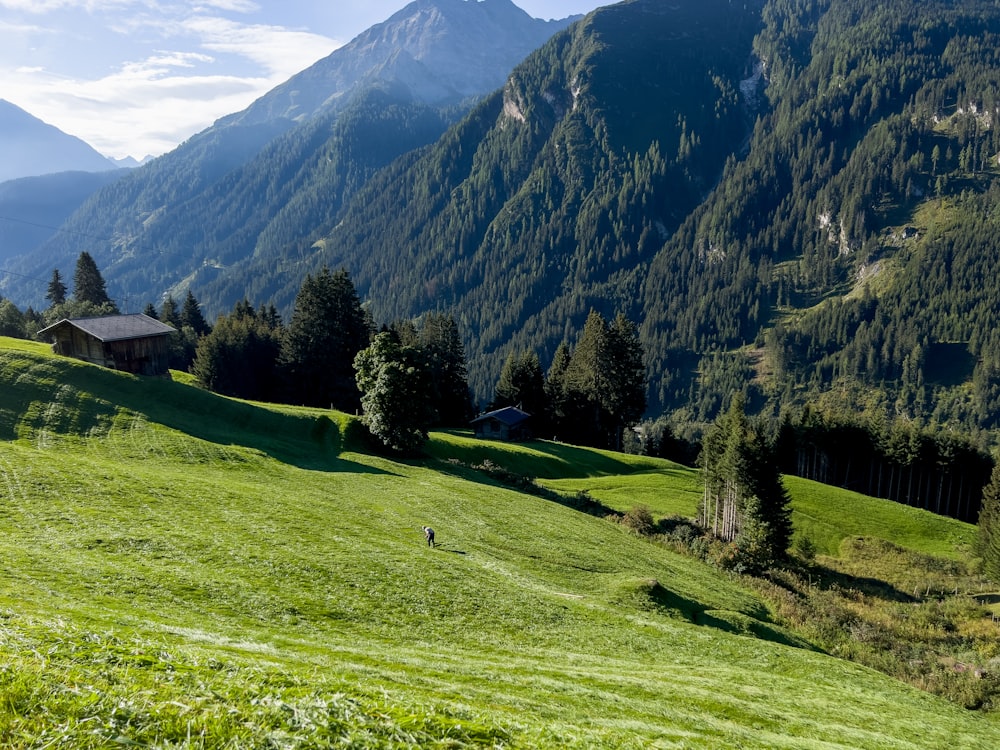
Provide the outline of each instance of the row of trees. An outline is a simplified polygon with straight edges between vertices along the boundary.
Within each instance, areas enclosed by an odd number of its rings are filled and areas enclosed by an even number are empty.
[[[536,431],[568,441],[601,447],[621,448],[624,431],[638,422],[646,408],[646,387],[644,353],[635,324],[621,313],[610,322],[596,311],[591,311],[575,348],[564,342],[557,349],[548,373],[544,376],[538,354],[528,350],[508,355],[495,388],[493,407],[518,406],[534,416]]]

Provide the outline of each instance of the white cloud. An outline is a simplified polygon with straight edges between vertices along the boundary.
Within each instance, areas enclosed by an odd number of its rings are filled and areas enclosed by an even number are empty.
[[[317,34],[292,30],[279,26],[241,24],[221,17],[197,16],[184,20],[180,25],[183,30],[198,37],[203,48],[215,52],[224,52],[245,58],[263,67],[269,74],[290,76],[330,53],[338,46],[333,40]]]
[[[116,157],[162,154],[223,116],[240,111],[266,92],[338,47],[332,38],[265,23],[246,23],[221,14],[253,14],[259,6],[247,0],[205,0],[197,5],[120,0],[0,0],[0,7],[25,11],[23,18],[0,22],[0,57],[0,98],[8,99],[35,116],[87,141],[102,153]],[[40,19],[33,29],[40,36],[33,41],[16,33],[33,20]],[[60,41],[46,42],[40,53],[34,46],[39,38],[57,36]],[[118,11],[96,18],[79,12],[99,14],[109,7]],[[52,18],[38,15],[44,10],[53,12]],[[72,11],[72,24],[62,17]],[[78,45],[70,52],[70,40]]]

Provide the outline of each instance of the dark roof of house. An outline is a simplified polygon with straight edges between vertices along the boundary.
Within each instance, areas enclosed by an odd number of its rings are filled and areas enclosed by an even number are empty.
[[[472,421],[472,424],[491,419],[494,419],[510,427],[518,425],[531,417],[531,415],[518,408],[511,406],[492,411],[481,415]]]
[[[165,335],[174,332],[174,328],[144,314],[136,314],[70,319],[64,319],[42,330],[38,334],[44,334],[66,325],[74,327],[103,342],[108,342]]]

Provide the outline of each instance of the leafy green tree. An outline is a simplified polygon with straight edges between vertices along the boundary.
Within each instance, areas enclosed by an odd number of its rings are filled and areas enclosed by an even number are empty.
[[[187,326],[193,329],[198,336],[202,336],[206,334],[211,330],[211,326],[207,323],[203,315],[199,304],[190,288],[187,292],[180,314],[180,321],[182,326]]]
[[[26,338],[26,332],[25,317],[17,307],[8,299],[0,299],[0,336],[6,336],[16,338]]]
[[[355,357],[369,342],[371,329],[355,289],[345,269],[332,274],[326,267],[314,277],[308,274],[296,298],[295,308],[285,336],[282,355],[289,392],[297,402],[354,412],[359,404],[359,394],[352,365]]]
[[[74,275],[74,285],[73,296],[76,301],[88,303],[100,307],[107,307],[111,309],[113,314],[118,312],[117,308],[109,297],[105,287],[105,282],[92,256],[84,250],[78,257]]]
[[[361,392],[362,421],[381,444],[392,451],[400,453],[415,453],[426,441],[428,428],[435,416],[431,402],[432,378],[423,353],[415,347],[403,346],[391,332],[381,332],[374,337],[370,345],[358,353],[354,361],[358,388]]]
[[[982,557],[984,573],[994,581],[1000,581],[1000,463],[992,471],[990,480],[983,491],[982,500],[978,522],[978,553]]]
[[[50,280],[45,298],[50,301],[52,306],[61,305],[66,302],[67,288],[61,277],[60,273],[58,269],[54,269],[51,280]]]

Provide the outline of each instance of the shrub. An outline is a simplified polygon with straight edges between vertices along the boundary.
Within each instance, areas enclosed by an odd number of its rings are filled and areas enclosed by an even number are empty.
[[[628,528],[640,535],[647,536],[652,535],[656,527],[651,511],[647,506],[643,505],[631,507],[621,518],[621,523]]]

